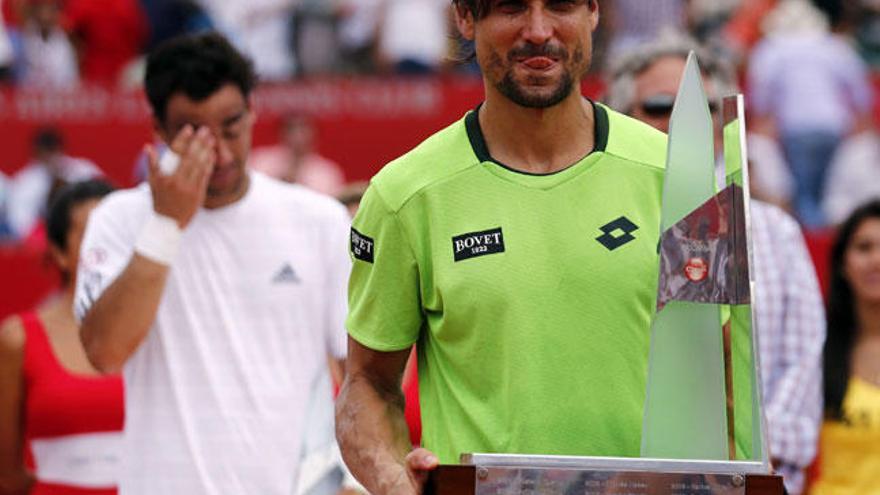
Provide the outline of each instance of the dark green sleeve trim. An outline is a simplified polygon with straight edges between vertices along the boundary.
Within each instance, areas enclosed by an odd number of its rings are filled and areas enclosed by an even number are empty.
[[[596,104],[590,100],[594,110],[594,148],[593,152],[605,152],[607,147],[609,134],[609,118],[606,109],[601,105]]]
[[[407,343],[392,343],[382,342],[369,338],[364,334],[350,328],[348,330],[348,335],[354,340],[366,347],[375,351],[384,352],[395,352],[405,350],[410,348],[417,342],[415,341]]]

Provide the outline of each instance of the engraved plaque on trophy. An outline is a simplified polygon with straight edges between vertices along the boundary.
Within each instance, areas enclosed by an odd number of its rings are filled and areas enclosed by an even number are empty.
[[[657,460],[638,458],[621,458],[472,454],[462,456],[462,465],[442,466],[430,479],[425,493],[429,495],[697,495],[781,495],[783,491],[781,477],[768,475],[762,463],[750,462]]]

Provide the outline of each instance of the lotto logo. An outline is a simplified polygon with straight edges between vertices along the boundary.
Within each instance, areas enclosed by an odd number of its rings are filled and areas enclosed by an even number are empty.
[[[631,234],[638,229],[638,226],[623,215],[617,219],[601,227],[602,235],[596,238],[597,241],[610,251],[612,251],[636,239],[637,238]]]

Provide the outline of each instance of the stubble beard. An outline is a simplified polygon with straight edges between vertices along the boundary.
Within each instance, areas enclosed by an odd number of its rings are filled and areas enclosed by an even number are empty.
[[[567,57],[563,60],[564,69],[555,86],[548,92],[543,88],[529,89],[523,84],[515,80],[512,69],[509,65],[503,76],[494,86],[502,94],[514,103],[527,108],[542,109],[553,107],[567,98],[572,92],[574,88],[574,78]],[[582,47],[577,47],[571,60],[573,67],[582,65],[584,55]],[[493,54],[492,64],[498,66],[503,65],[498,54]],[[532,81],[536,84],[540,81]]]
[[[238,196],[246,186],[248,181],[246,168],[236,165],[236,168],[238,176],[234,181],[227,185],[219,187],[212,187],[209,183],[206,189],[206,198],[214,200],[222,200],[233,197]]]

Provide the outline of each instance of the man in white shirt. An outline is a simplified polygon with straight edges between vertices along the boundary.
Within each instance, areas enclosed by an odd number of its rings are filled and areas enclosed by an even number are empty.
[[[41,88],[68,89],[78,86],[79,74],[76,51],[68,35],[61,26],[62,4],[57,0],[29,2],[24,4],[25,20],[20,28],[11,30],[13,45],[16,51],[15,74],[18,84],[32,88],[37,87]]]
[[[13,48],[6,26],[2,13],[3,0],[0,0],[0,80],[8,78],[10,74],[14,60],[14,53]]]
[[[283,122],[278,145],[253,149],[249,163],[251,168],[283,181],[302,185],[312,190],[336,197],[345,185],[345,176],[339,164],[323,156],[315,149],[317,131],[312,121],[304,115],[291,115]]]
[[[298,0],[195,0],[208,14],[220,31],[226,34],[235,45],[253,60],[257,73],[262,81],[285,81],[293,76],[299,65],[289,41],[294,39],[292,19]]]
[[[19,239],[27,238],[38,225],[45,213],[52,194],[60,185],[97,178],[104,175],[97,165],[88,159],[70,156],[65,151],[64,141],[60,131],[54,128],[45,128],[36,132],[33,139],[33,156],[31,161],[11,178],[9,184],[7,211],[9,226],[14,236]]]
[[[859,207],[874,199],[880,198],[880,134],[876,129],[871,128],[848,138],[840,144],[830,165],[826,182],[822,206],[827,219],[833,225],[840,225]]]
[[[378,47],[380,59],[390,65],[390,69],[398,73],[415,74],[423,74],[437,71],[448,55],[450,11],[450,2],[446,0],[385,0],[382,13],[378,36]]]
[[[241,493],[289,495],[295,492],[307,446],[322,444],[306,432],[318,420],[311,411],[329,410],[330,386],[315,389],[314,383],[328,383],[326,355],[344,358],[345,287],[350,263],[346,251],[349,224],[345,208],[329,198],[246,169],[254,118],[249,97],[255,82],[252,65],[220,35],[206,34],[171,40],[148,56],[145,89],[153,111],[155,130],[175,154],[161,159],[149,145],[149,180],[139,187],[110,195],[95,211],[85,232],[75,305],[82,319],[81,336],[90,361],[102,372],[123,371],[126,388],[126,413],[120,493],[127,495],[169,494],[206,495]]]
[[[812,230],[827,225],[827,220],[821,208],[821,198],[824,193],[828,168],[839,143],[846,137],[863,129],[870,121],[873,108],[873,93],[868,68],[857,52],[846,39],[831,31],[825,15],[809,1],[786,0],[778,5],[765,21],[770,33],[755,47],[749,57],[748,83],[751,118],[759,126],[778,137],[794,178],[793,206],[801,223]]]

